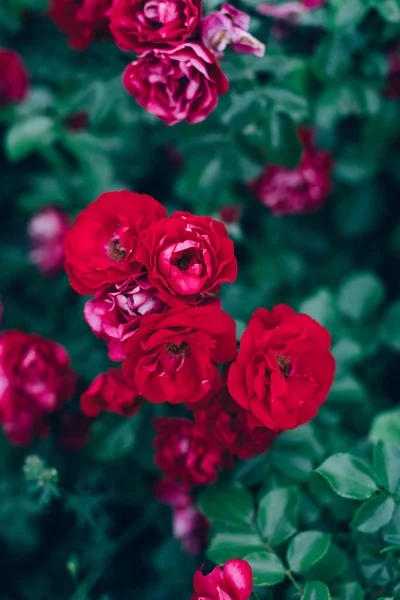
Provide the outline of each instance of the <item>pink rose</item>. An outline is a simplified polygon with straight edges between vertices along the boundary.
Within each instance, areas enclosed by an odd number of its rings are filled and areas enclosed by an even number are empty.
[[[123,83],[127,91],[136,98],[139,105],[143,107],[169,125],[173,125],[186,119],[191,124],[203,121],[217,105],[219,95],[227,92],[229,86],[228,81],[210,51],[197,42],[187,42],[170,50],[154,50],[145,54],[136,61],[128,65],[123,74]]]
[[[202,4],[201,0],[116,0],[111,15],[110,29],[119,48],[125,51],[134,51],[139,53],[156,48],[162,48],[179,45],[195,33],[201,16]]]
[[[314,10],[325,4],[325,0],[302,0],[298,1],[290,1],[279,5],[267,3],[261,3],[255,8],[258,12],[264,15],[296,22],[301,15],[307,11]]]
[[[191,600],[249,600],[252,592],[252,568],[245,560],[233,559],[226,562],[224,566],[217,566],[209,575],[204,575],[200,570],[196,571],[193,581],[194,593],[191,597]]]
[[[157,297],[157,290],[149,282],[145,273],[128,278],[121,283],[117,283],[101,289],[96,293],[93,299],[86,302],[84,310],[85,319],[96,336],[107,340],[109,349],[109,357],[115,361],[120,361],[126,357],[123,349],[124,343],[137,329],[143,315],[163,312],[167,306]]]
[[[64,258],[63,241],[70,227],[70,222],[68,216],[60,209],[56,207],[47,207],[35,214],[30,220],[28,226],[28,234],[32,249],[30,253],[30,260],[42,274],[50,276],[55,274],[63,268]]]

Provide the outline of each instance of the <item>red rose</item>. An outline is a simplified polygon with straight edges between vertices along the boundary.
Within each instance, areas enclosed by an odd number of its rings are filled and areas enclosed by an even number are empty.
[[[303,146],[303,152],[298,166],[293,169],[275,165],[267,165],[264,171],[256,181],[249,185],[261,203],[269,208],[276,215],[312,212],[320,208],[328,196],[332,189],[331,176],[333,165],[332,158],[329,153],[316,149],[313,143],[313,133],[307,129],[303,129],[298,133]]]
[[[80,294],[89,295],[106,285],[126,280],[130,275],[138,273],[143,267],[135,260],[139,234],[153,223],[167,215],[165,208],[150,196],[124,191],[103,193],[96,201],[91,203],[79,214],[75,224],[68,233],[64,242],[64,248],[66,256],[65,265],[72,287]]]
[[[87,416],[94,417],[103,411],[107,411],[116,413],[126,417],[131,417],[137,413],[141,407],[143,399],[138,394],[136,390],[126,384],[123,377],[120,369],[110,368],[107,372],[101,374],[95,378],[89,387],[81,396],[81,409]]]
[[[107,340],[109,349],[109,356],[112,360],[119,361],[125,359],[124,343],[137,329],[143,315],[161,312],[168,308],[157,295],[157,291],[149,282],[145,273],[132,277],[121,283],[112,285],[98,291],[93,299],[86,302],[84,310],[85,319],[95,334],[99,337]]]
[[[45,417],[33,415],[29,412],[22,409],[15,414],[15,416],[12,421],[3,422],[3,430],[4,434],[12,445],[19,446],[24,446],[30,444],[35,439],[44,439],[48,437],[49,433],[49,426]]]
[[[40,272],[48,276],[53,276],[63,268],[64,260],[64,256],[63,242],[67,233],[70,228],[70,222],[67,214],[57,207],[47,207],[37,212],[30,220],[28,226],[28,234],[32,248],[30,255],[30,259]]]
[[[318,408],[325,400],[333,381],[335,366],[334,358],[329,351],[331,339],[327,330],[307,315],[297,314],[290,306],[278,305],[271,311],[261,308],[255,311],[241,340],[240,349],[235,362],[231,365],[228,376],[228,386],[230,394],[244,408],[250,411],[265,425],[271,429],[292,429],[307,422],[317,414]]]
[[[143,317],[136,333],[126,342],[125,349],[127,356],[123,364],[123,371],[126,381],[136,386],[140,394],[152,403],[172,402],[170,403],[196,402],[206,395],[215,379],[220,376],[216,365],[228,362],[234,358],[236,351],[235,325],[233,319],[214,305],[192,307],[178,307],[163,314],[155,314]]]
[[[111,36],[109,29],[109,15],[113,0],[52,0],[50,8],[50,17],[56,25],[68,38],[69,45],[76,50],[82,51],[87,49],[94,40],[101,40]]]
[[[0,336],[0,422],[4,424],[6,434],[20,440],[15,443],[27,443],[36,430],[40,435],[47,431],[47,426],[43,422],[42,417],[60,408],[62,404],[71,398],[75,387],[76,375],[71,368],[70,361],[67,353],[63,347],[50,340],[43,338],[35,334],[26,334],[20,331],[7,331]]]
[[[202,5],[201,0],[117,0],[112,10],[110,28],[117,44],[121,50],[141,53],[147,50],[179,45],[195,33],[201,17]]]
[[[217,105],[219,95],[227,92],[229,86],[228,81],[210,51],[197,42],[187,42],[177,47],[167,50],[154,50],[146,53],[136,61],[127,66],[123,75],[123,83],[127,92],[136,98],[137,103],[169,125],[173,125],[186,119],[191,124],[203,121]]]
[[[155,463],[166,476],[189,486],[203,485],[212,483],[216,480],[218,472],[223,468],[225,460],[222,449],[208,437],[204,437],[197,431],[193,422],[183,418],[161,417],[153,420],[156,436],[153,445],[156,450]]]
[[[148,271],[148,279],[159,291],[160,297],[170,305],[199,303],[207,294],[219,292],[221,282],[233,282],[237,275],[237,263],[234,253],[234,246],[228,235],[224,225],[208,216],[196,216],[186,212],[174,212],[172,217],[161,220],[148,229],[142,240],[138,255]]]
[[[276,434],[266,427],[249,412],[240,406],[232,399],[226,386],[221,380],[217,385],[215,390],[204,399],[194,405],[194,416],[197,428],[216,442],[224,449],[244,460],[263,453],[270,448]]]
[[[249,600],[252,590],[252,570],[249,564],[245,560],[233,559],[226,562],[223,567],[217,566],[209,575],[204,575],[200,570],[196,571],[193,581],[194,593],[190,600]]]
[[[11,50],[0,48],[0,107],[19,102],[25,99],[28,93],[29,87],[29,81],[26,69],[21,59],[17,53]]]

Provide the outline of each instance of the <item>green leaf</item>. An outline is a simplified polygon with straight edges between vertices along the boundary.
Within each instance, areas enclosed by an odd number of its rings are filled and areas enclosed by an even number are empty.
[[[308,113],[308,105],[306,97],[283,86],[276,84],[268,84],[263,91],[263,92],[267,98],[275,104],[275,109],[279,112],[281,112],[289,116],[293,121],[300,122],[306,118]]]
[[[259,552],[254,552],[247,555],[244,558],[251,566],[253,573],[253,583],[257,585],[266,585],[270,586],[275,585],[281,582],[285,579],[285,568],[284,566],[276,554],[272,552],[261,551]]]
[[[368,0],[332,0],[331,4],[332,6],[332,20],[331,20],[333,28],[337,29],[348,28],[355,28],[365,16],[369,8]]]
[[[393,409],[395,410],[386,411],[377,415],[373,421],[369,436],[372,441],[375,442],[382,440],[400,446],[400,409]]]
[[[231,558],[244,558],[247,554],[264,550],[264,547],[256,531],[252,528],[234,524],[224,521],[214,521],[212,526],[209,546],[207,552],[207,557],[220,565]]]
[[[258,510],[258,523],[262,536],[273,546],[280,544],[295,533],[297,525],[297,519],[300,499],[298,487],[293,486],[286,488],[278,488],[269,492],[261,499]]]
[[[210,520],[217,519],[239,524],[250,524],[254,511],[252,495],[245,487],[238,483],[225,483],[214,486],[212,489],[207,489],[202,492],[198,499],[198,505],[201,512]]]
[[[351,524],[355,528],[363,533],[373,533],[377,531],[387,524],[392,518],[395,505],[393,498],[380,495],[376,495],[365,502],[357,511]]]
[[[375,493],[377,487],[370,469],[362,460],[349,454],[343,453],[339,453],[333,455],[324,461],[316,470],[321,475],[326,479],[336,493],[341,496],[346,498],[358,500],[363,500],[367,499]]]
[[[338,298],[338,306],[342,313],[355,321],[359,321],[368,317],[375,312],[385,298],[385,289],[381,281],[377,276],[370,272],[364,272],[352,276],[340,287]]]
[[[236,93],[229,94],[224,98],[224,102],[227,104],[226,108],[222,114],[221,120],[224,125],[229,126],[232,130],[237,131],[242,129],[259,118],[265,108],[266,103],[258,91],[252,89],[240,94]]]
[[[290,543],[287,553],[287,559],[291,569],[295,572],[305,573],[327,553],[331,543],[331,535],[316,531],[310,531],[298,534]]]
[[[400,0],[371,0],[371,7],[375,8],[384,20],[393,23],[400,23]]]
[[[331,596],[328,587],[324,583],[320,582],[307,582],[304,591],[303,600],[330,600]]]
[[[5,139],[5,148],[7,156],[10,161],[18,161],[24,158],[34,151],[40,148],[51,144],[55,138],[54,122],[51,118],[43,116],[35,116],[27,120],[15,124],[7,131]]]
[[[343,584],[340,589],[340,600],[364,600],[364,593],[362,589],[359,584],[360,583],[354,582],[348,582],[350,583]]]
[[[301,303],[299,307],[299,312],[309,315],[320,324],[330,330],[334,328],[337,317],[337,313],[335,300],[331,292],[325,288],[321,288],[312,296]]]
[[[259,131],[263,134],[262,143],[265,153],[265,158],[267,162],[274,163],[289,167],[295,167],[300,159],[301,147],[294,122],[288,116],[281,114],[275,110],[271,110],[267,116],[266,120],[263,126]]]
[[[381,486],[393,494],[398,493],[400,485],[400,447],[390,443],[380,440],[374,445],[373,460],[373,466],[376,477]]]
[[[399,301],[392,304],[387,311],[383,319],[380,330],[380,337],[384,343],[395,350],[400,352],[400,303]]]

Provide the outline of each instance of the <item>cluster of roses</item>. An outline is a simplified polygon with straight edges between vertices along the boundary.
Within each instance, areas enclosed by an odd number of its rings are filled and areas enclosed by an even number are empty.
[[[127,91],[135,97],[139,105],[171,126],[186,119],[190,124],[203,121],[217,105],[219,95],[227,92],[229,84],[216,59],[222,55],[225,48],[230,44],[234,52],[245,52],[260,56],[264,54],[265,46],[249,33],[250,17],[229,4],[224,4],[221,9],[202,19],[202,0],[100,0],[96,2],[85,0],[53,0],[51,7],[51,17],[61,30],[68,35],[72,46],[79,50],[85,49],[93,38],[105,35],[110,31],[120,50],[137,53],[140,58],[128,65],[123,75],[123,83]]]

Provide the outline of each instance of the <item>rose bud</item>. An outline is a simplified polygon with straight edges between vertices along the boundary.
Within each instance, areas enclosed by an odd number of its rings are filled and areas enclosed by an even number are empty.
[[[254,192],[260,202],[269,208],[276,215],[303,213],[313,212],[322,206],[332,189],[331,176],[333,165],[333,161],[330,154],[315,147],[313,141],[313,134],[311,130],[304,128],[299,131],[299,137],[303,147],[303,152],[298,166],[294,169],[275,165],[267,165],[263,172],[258,179],[249,184],[249,188]]]
[[[182,548],[190,555],[195,556],[201,553],[206,546],[207,542],[209,527],[208,522],[198,509],[195,504],[185,507],[173,509],[173,534],[176,539],[181,541]]]
[[[191,600],[249,600],[252,593],[252,570],[247,561],[238,559],[233,559],[226,562],[223,567],[217,566],[209,575],[204,575],[200,570],[196,571],[193,581],[194,593],[191,597]]]
[[[81,51],[86,50],[94,40],[102,40],[111,37],[109,26],[109,15],[113,0],[52,0],[50,6],[50,17],[61,32],[67,35],[69,46],[76,50]]]
[[[221,9],[207,16],[201,21],[200,28],[200,36],[204,45],[218,57],[222,57],[227,46],[231,46],[234,53],[246,53],[261,57],[265,55],[265,45],[258,40],[248,32],[250,21],[250,16],[229,4],[224,4]]]
[[[188,419],[173,417],[161,417],[152,420],[157,434],[153,444],[156,451],[155,463],[165,475],[188,486],[204,485],[212,483],[216,480],[218,472],[225,466],[225,458],[222,450],[210,437],[206,437],[196,430],[195,424]]]
[[[138,263],[136,255],[140,234],[159,219],[168,216],[165,208],[150,196],[127,191],[103,193],[98,199],[87,206],[78,216],[75,224],[68,233],[64,241],[65,261],[65,268],[70,280],[71,286],[80,294],[89,295],[108,285],[126,280],[129,276],[140,273],[143,264]]]
[[[142,316],[138,330],[127,341],[125,345],[126,358],[122,367],[127,383],[136,387],[139,393],[152,403],[168,402],[173,403],[195,402],[203,398],[212,387],[213,382],[220,377],[217,365],[231,361],[236,355],[236,344],[235,323],[231,317],[214,305],[186,307],[179,306],[165,313]]]
[[[15,51],[7,49],[0,48],[0,108],[6,106],[23,101],[27,97],[29,89],[29,81],[27,72],[23,63],[20,57]]]
[[[208,217],[196,216],[190,213],[177,211],[169,218],[161,220],[153,226],[143,235],[141,247],[138,252],[139,257],[148,270],[149,281],[156,287],[161,298],[172,306],[182,304],[196,304],[208,296],[219,291],[221,283],[235,281],[237,274],[237,263],[234,253],[234,246],[223,224]]]
[[[80,111],[69,116],[64,119],[64,124],[66,129],[70,131],[79,132],[85,130],[87,127],[89,120],[88,114],[84,111]]]
[[[132,417],[139,411],[142,405],[143,399],[132,386],[127,386],[120,369],[110,368],[107,372],[101,374],[95,378],[89,387],[81,396],[81,409],[84,414],[90,417],[94,417],[103,411],[113,412],[125,417]]]
[[[63,243],[66,235],[71,225],[67,214],[57,207],[49,207],[43,209],[35,214],[30,220],[28,224],[28,234],[32,249],[30,253],[30,260],[42,274],[51,276],[63,269],[64,259],[64,254]]]
[[[157,48],[173,47],[179,45],[187,39],[195,34],[201,17],[202,4],[201,0],[116,0],[111,13],[110,28],[116,43],[121,50],[140,53]]]
[[[335,369],[335,361],[330,351],[331,338],[328,331],[307,315],[297,314],[290,306],[278,305],[271,311],[261,308],[254,312],[242,337],[237,357],[230,367],[228,375],[228,388],[233,399],[245,409],[249,411],[268,428],[284,430],[296,428],[316,416],[319,406],[325,401],[333,381]]]
[[[187,486],[170,479],[163,479],[156,482],[153,488],[154,496],[161,502],[169,505],[174,508],[184,508],[191,505],[193,501],[190,492],[190,486]]]
[[[141,274],[131,277],[121,283],[114,284],[98,291],[93,299],[85,303],[84,315],[87,322],[96,336],[107,340],[109,349],[109,356],[111,360],[120,361],[125,358],[124,347],[124,342],[138,329],[141,318],[144,315],[162,312],[166,310],[167,306],[157,295],[157,290],[149,282],[145,274]]]
[[[216,108],[218,101],[218,96],[227,92],[229,86],[228,81],[209,50],[197,42],[187,42],[169,50],[154,50],[146,53],[137,60],[127,66],[123,74],[123,84],[127,92],[135,97],[138,104],[163,121],[168,125],[173,125],[184,120],[191,124],[201,122]]]
[[[61,448],[68,450],[75,451],[82,449],[86,444],[88,440],[93,419],[81,413],[65,413],[60,416],[57,440],[57,445]]]

